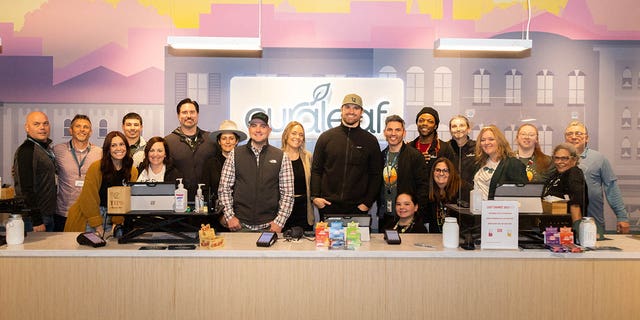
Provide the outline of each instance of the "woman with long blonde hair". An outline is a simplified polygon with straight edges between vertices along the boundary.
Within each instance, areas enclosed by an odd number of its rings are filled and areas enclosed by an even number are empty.
[[[282,135],[282,149],[288,156],[292,164],[294,175],[294,205],[291,214],[287,220],[283,230],[290,229],[295,226],[301,227],[305,230],[309,231],[313,228],[315,217],[310,195],[310,184],[312,156],[310,152],[305,149],[306,140],[304,127],[298,121],[291,121],[285,128]]]

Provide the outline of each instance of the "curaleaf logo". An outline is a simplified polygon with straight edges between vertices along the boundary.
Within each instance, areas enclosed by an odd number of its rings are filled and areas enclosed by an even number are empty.
[[[269,117],[269,121],[272,128],[273,132],[282,132],[286,126],[291,121],[299,121],[304,127],[308,138],[313,138],[319,136],[319,134],[326,130],[340,125],[341,121],[341,115],[340,104],[342,101],[342,97],[338,97],[333,101],[339,101],[330,104],[332,91],[330,82],[316,86],[312,93],[309,101],[301,102],[292,107],[253,106],[244,114],[244,123],[248,123],[252,114],[259,112],[265,112]],[[361,123],[361,127],[375,135],[381,133],[384,129],[384,119],[389,112],[390,102],[384,99],[376,103],[378,104],[373,107],[364,105]]]

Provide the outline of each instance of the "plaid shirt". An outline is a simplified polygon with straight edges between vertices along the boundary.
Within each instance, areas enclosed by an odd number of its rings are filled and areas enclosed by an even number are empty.
[[[292,211],[294,199],[294,176],[291,162],[285,152],[283,152],[283,157],[279,174],[279,210],[274,222],[281,227],[284,227],[285,223]],[[227,221],[236,215],[233,210],[233,198],[232,194],[236,176],[235,167],[235,150],[232,150],[227,158],[222,169],[219,190],[219,199],[224,207],[224,216]],[[249,225],[242,223],[243,226],[251,230],[259,230],[266,229],[270,227],[269,223],[258,225]],[[251,145],[251,149],[256,157],[256,163],[259,165],[260,150]]]

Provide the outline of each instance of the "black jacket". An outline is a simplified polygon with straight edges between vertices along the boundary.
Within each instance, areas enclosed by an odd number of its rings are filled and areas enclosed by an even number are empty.
[[[470,139],[460,148],[457,143],[454,139],[450,139],[449,143],[456,156],[454,163],[459,173],[461,178],[469,190],[473,189],[473,183],[474,175],[476,170],[475,161],[475,153],[476,141]],[[465,197],[468,202],[468,193]]]
[[[428,181],[428,174],[423,156],[417,149],[409,147],[406,143],[403,143],[400,152],[397,165],[397,194],[406,193],[413,194],[418,199],[419,209],[418,213],[423,216],[426,213],[429,182]],[[378,215],[383,216],[386,210],[384,198],[385,187],[383,180],[378,208]],[[389,146],[382,151],[382,162],[384,163],[389,150]]]
[[[15,153],[12,171],[17,196],[24,197],[26,205],[31,211],[31,215],[33,226],[38,226],[44,223],[42,217],[46,215],[50,216],[56,212],[57,190],[55,178],[56,171],[53,153],[49,148],[49,144],[53,141],[41,142],[28,138],[18,148]]]
[[[337,204],[356,206],[362,202],[370,208],[378,197],[382,178],[382,158],[379,144],[376,138],[370,133],[359,127],[349,128],[341,124],[340,126],[330,129],[321,134],[316,143],[311,173],[311,197],[321,197]]]

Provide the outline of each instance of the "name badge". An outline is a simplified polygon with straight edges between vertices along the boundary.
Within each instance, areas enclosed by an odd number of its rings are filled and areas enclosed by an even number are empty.
[[[75,186],[78,187],[83,187],[84,181],[82,180],[75,180]]]
[[[387,212],[393,212],[392,203],[391,199],[386,201],[386,206]]]

